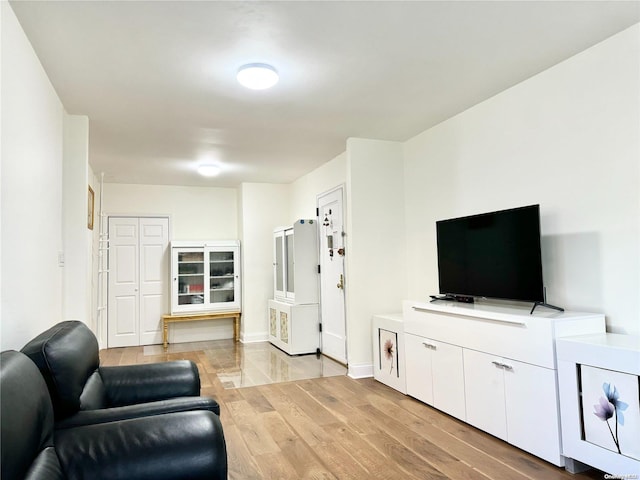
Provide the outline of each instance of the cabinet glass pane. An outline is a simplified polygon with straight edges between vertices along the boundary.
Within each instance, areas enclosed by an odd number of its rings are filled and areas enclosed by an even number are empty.
[[[210,290],[210,303],[225,303],[234,301],[234,251],[216,251],[209,254]]]
[[[289,294],[294,292],[294,235],[287,235],[286,238],[287,265],[287,286],[286,290]]]
[[[232,251],[218,251],[214,252],[210,252],[210,261],[213,262],[225,261],[229,261],[233,262],[234,258],[234,252]]]
[[[204,252],[180,252],[178,255],[178,305],[199,304],[204,303]]]
[[[180,305],[203,304],[204,302],[204,296],[202,295],[191,295],[179,294],[178,299],[178,304]]]
[[[284,289],[283,262],[284,264],[283,251],[283,237],[278,235],[275,239],[275,257],[276,266],[275,264],[276,272],[276,290],[282,292]]]

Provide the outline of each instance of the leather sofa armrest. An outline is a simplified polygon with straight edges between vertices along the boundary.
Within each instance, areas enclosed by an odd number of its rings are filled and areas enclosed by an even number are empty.
[[[58,429],[71,428],[86,425],[97,424],[163,414],[198,410],[211,411],[217,415],[221,414],[219,404],[212,398],[199,396],[197,397],[181,397],[160,401],[125,406],[94,410],[86,410],[80,411],[73,415],[57,422],[54,428]]]
[[[123,366],[99,367],[99,371],[103,381],[110,407],[115,407],[185,396],[200,396],[200,379],[197,367],[193,362],[185,360],[176,361],[147,364]]]
[[[68,479],[119,480],[227,479],[227,460],[225,440],[218,416],[209,411],[198,411],[167,414],[60,430],[56,431],[55,448]]]

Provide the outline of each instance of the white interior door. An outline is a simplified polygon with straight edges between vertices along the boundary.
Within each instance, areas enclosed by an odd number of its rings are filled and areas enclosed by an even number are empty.
[[[168,283],[169,275],[169,245],[168,218],[140,218],[140,270],[139,274],[140,284],[139,292],[140,312],[139,345],[162,344],[162,334],[161,315],[168,312],[169,287]]]
[[[138,276],[139,268],[139,218],[132,218],[110,217],[108,226],[109,236],[109,254],[108,269],[109,273],[108,292],[108,347],[138,346],[139,342],[139,280]]]
[[[335,189],[320,195],[317,200],[320,226],[320,259],[321,271],[320,278],[321,286],[320,297],[322,324],[321,342],[323,354],[333,358],[343,363],[347,364],[345,303],[344,241],[343,214],[343,188],[339,187]]]
[[[108,347],[136,346],[157,343],[161,343],[161,331],[160,318],[163,312],[167,311],[168,297],[168,218],[109,217],[109,233],[108,332]]]

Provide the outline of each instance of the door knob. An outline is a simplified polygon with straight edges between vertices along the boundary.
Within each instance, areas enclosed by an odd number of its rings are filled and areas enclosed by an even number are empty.
[[[339,284],[338,282],[337,287],[337,288],[342,289],[344,289],[344,281],[343,274],[340,274]]]

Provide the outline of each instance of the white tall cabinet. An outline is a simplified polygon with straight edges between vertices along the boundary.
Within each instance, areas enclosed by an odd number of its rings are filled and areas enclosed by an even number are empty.
[[[406,301],[403,310],[405,339],[406,385],[408,394],[535,455],[559,466],[564,464],[560,439],[561,435],[555,340],[562,337],[605,332],[604,314],[545,311],[541,309],[530,316],[530,306],[506,306],[486,303],[466,304],[447,302],[427,303]]]
[[[228,241],[177,241],[171,243],[171,314],[240,310],[241,304],[240,249],[239,241],[234,240]]]
[[[268,301],[269,342],[291,355],[313,353],[319,348],[319,302],[318,243],[317,221],[304,219],[296,221],[292,227],[282,227],[275,229],[273,242],[274,252],[273,258],[274,278],[274,299]]]

